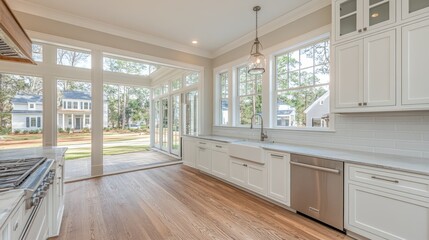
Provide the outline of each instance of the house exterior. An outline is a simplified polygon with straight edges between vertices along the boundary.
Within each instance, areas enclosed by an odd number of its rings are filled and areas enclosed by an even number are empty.
[[[42,96],[38,95],[16,95],[11,101],[13,108],[11,113],[12,117],[11,121],[12,125],[12,131],[19,130],[34,130],[41,129],[43,123],[42,119],[43,101]]]
[[[78,91],[64,91],[60,97],[59,104],[57,111],[57,125],[58,129],[80,131],[86,128],[91,129],[91,111],[92,107],[91,96],[88,92]],[[42,115],[43,108],[42,104],[43,100],[41,95],[18,95],[12,99],[13,108],[12,115],[12,130],[33,130],[42,128],[43,116]],[[103,114],[104,123],[104,127],[107,127],[107,101],[104,101],[104,110]]]
[[[327,92],[318,99],[303,112],[306,114],[306,126],[315,127],[329,127],[329,92]]]
[[[295,109],[288,105],[282,102],[278,102],[277,115],[277,126],[284,126],[282,127],[294,126],[296,113]]]

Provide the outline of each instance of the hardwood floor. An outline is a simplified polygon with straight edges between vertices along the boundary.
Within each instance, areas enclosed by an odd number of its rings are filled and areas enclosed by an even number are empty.
[[[64,217],[60,235],[57,239],[67,240],[86,239],[114,240],[131,239],[136,240],[145,239],[265,239],[350,239],[341,233],[263,200],[241,190],[182,165],[174,165],[166,167],[122,174],[66,184],[66,201]]]

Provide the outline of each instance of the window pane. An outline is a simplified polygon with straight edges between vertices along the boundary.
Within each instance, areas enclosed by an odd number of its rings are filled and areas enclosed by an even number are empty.
[[[313,46],[311,46],[300,50],[300,68],[307,68],[313,66]]]
[[[330,80],[330,72],[329,65],[322,65],[315,68],[315,83],[316,85],[321,84],[328,84]]]
[[[227,125],[228,123],[228,115],[229,105],[228,101],[229,95],[228,72],[224,72],[224,73],[219,74],[220,94],[220,111],[219,109],[220,116],[219,123],[222,125]]]
[[[185,80],[186,86],[188,86],[198,83],[199,79],[199,73],[195,72],[190,74],[189,74],[185,76]]]
[[[60,65],[91,69],[91,54],[86,52],[75,51],[64,49],[58,48],[57,51],[57,64]]]
[[[303,68],[300,72],[300,86],[312,86],[314,83],[314,74],[313,69],[311,66],[310,68],[304,69]]]
[[[104,58],[103,56],[103,70],[106,71],[121,73],[135,75],[147,76],[151,74],[158,69],[155,65],[153,65],[141,62],[130,60],[128,60],[105,56]]]
[[[324,41],[324,42],[316,44],[314,48],[315,53],[314,54],[315,65],[324,64],[330,63],[329,62],[330,53],[329,50],[329,41]]]
[[[183,125],[184,123],[185,134],[190,135],[196,135],[198,132],[198,91],[192,91],[185,94],[185,103],[184,108],[185,108],[183,112],[184,114],[184,118]]]
[[[277,86],[276,84],[277,90],[279,90],[288,89],[288,68],[289,54],[284,54],[286,55],[277,56],[276,58],[276,62]]]
[[[43,62],[43,46],[40,44],[32,44],[32,56],[33,60],[39,62]]]
[[[312,127],[312,119],[317,118],[325,118],[327,123],[329,120],[329,99],[328,86],[307,88],[297,90],[293,90],[279,93],[277,101],[277,122],[278,126]]]
[[[299,50],[298,50],[289,54],[289,71],[298,70],[300,66],[300,59],[299,61],[300,54]]]
[[[0,134],[2,137],[0,149],[10,149],[19,148],[38,147],[42,146],[42,125],[41,125],[43,114],[43,84],[42,79],[37,77],[0,73]],[[38,126],[37,119],[40,118]],[[29,109],[32,104],[33,109]]]
[[[229,106],[228,108],[229,102],[228,104],[228,99],[221,99],[220,106],[221,104],[220,121],[222,125],[227,125],[228,123],[228,115],[229,117],[228,110]]]
[[[181,78],[174,80],[172,83],[172,91],[179,90],[182,86],[182,79]]]

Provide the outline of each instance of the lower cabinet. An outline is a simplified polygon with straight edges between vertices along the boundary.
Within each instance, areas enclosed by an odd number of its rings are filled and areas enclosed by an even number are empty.
[[[290,207],[290,154],[286,153],[274,152],[267,152],[266,155],[267,164],[268,172],[268,183],[267,196],[272,199],[280,202]]]
[[[424,240],[429,239],[429,232],[427,228],[429,225],[429,197],[426,195],[429,190],[429,178],[421,176],[386,170],[379,170],[376,168],[364,167],[348,164],[345,173],[345,228],[350,231],[370,239],[392,239],[396,240],[403,239]],[[417,188],[421,189],[421,191],[414,193]]]
[[[238,159],[230,156],[230,181],[238,185],[258,193],[262,195],[266,194],[266,182],[267,174],[266,168],[264,165],[252,163],[244,160]]]
[[[211,173],[212,163],[212,158],[211,143],[209,142],[203,141],[199,141],[197,144],[197,153],[196,164],[198,169],[205,172],[210,173]]]
[[[187,137],[183,137],[182,140],[182,145],[183,149],[182,154],[182,160],[184,164],[190,167],[196,167],[196,149],[197,149],[195,140],[192,138]]]
[[[227,179],[229,176],[229,155],[224,151],[222,151],[226,148],[222,145],[215,145],[215,147],[212,151],[211,157],[212,165],[211,173],[216,176],[223,179]],[[222,150],[217,150],[217,148],[219,148]]]

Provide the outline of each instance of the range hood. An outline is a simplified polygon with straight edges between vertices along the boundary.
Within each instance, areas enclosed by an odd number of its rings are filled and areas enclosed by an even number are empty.
[[[30,39],[11,11],[5,0],[0,0],[0,60],[4,60],[18,62],[35,64],[31,57],[32,49],[32,44]]]

